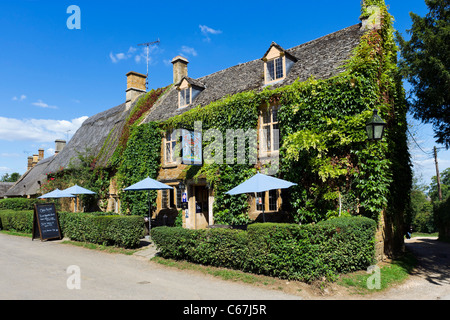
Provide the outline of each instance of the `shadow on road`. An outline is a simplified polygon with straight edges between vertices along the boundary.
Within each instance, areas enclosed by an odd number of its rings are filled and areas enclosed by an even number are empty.
[[[418,275],[430,282],[436,285],[450,284],[450,243],[438,241],[437,238],[413,238],[405,241],[406,249],[413,253],[418,260],[418,266],[413,272],[414,275]]]

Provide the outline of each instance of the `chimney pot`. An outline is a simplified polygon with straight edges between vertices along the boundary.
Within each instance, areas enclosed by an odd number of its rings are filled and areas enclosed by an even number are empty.
[[[146,80],[147,76],[143,74],[132,71],[126,74],[127,78],[126,102],[126,110],[128,110],[135,99],[141,94],[146,92]]]
[[[174,84],[176,84],[180,82],[183,77],[188,76],[188,71],[187,66],[189,62],[187,59],[179,55],[172,59],[173,69],[173,80]]]

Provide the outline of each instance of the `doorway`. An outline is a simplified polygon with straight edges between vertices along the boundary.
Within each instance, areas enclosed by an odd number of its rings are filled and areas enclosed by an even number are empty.
[[[195,207],[196,221],[196,228],[204,228],[208,226],[210,222],[209,219],[209,190],[204,186],[194,186]]]

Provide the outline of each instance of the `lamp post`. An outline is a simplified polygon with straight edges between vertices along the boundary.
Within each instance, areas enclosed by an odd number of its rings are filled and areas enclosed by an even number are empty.
[[[383,136],[386,123],[382,120],[378,114],[378,111],[375,109],[372,116],[366,124],[366,129],[369,142],[370,141],[374,141],[381,140]]]

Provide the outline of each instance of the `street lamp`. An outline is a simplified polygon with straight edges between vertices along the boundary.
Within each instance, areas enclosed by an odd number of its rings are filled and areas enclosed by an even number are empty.
[[[366,129],[369,142],[370,141],[374,141],[381,140],[383,136],[386,123],[379,117],[377,109],[373,110],[373,114],[369,121],[366,124]]]

